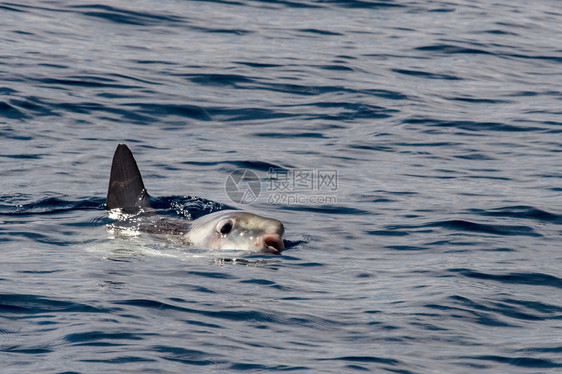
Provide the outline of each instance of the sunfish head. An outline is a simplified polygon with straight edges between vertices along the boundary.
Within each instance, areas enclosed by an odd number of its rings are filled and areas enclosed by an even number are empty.
[[[194,221],[189,232],[183,236],[190,244],[200,248],[217,249],[243,250],[257,252],[278,254],[285,249],[283,240],[284,228],[282,222],[275,219],[268,218],[247,212],[231,211],[219,211],[202,217]]]

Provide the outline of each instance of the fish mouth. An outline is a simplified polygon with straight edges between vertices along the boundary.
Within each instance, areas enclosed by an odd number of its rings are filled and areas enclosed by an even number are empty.
[[[285,249],[284,243],[280,235],[276,234],[268,234],[264,235],[257,240],[256,245],[259,249],[257,251],[265,253],[278,254]]]

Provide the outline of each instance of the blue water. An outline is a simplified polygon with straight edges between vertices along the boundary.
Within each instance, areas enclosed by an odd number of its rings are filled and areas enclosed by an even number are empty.
[[[245,1],[114,0],[90,1],[0,1],[0,369],[1,373],[101,373],[267,372],[512,373],[553,373],[562,371],[562,91],[562,14],[558,1]],[[283,220],[289,249],[280,256],[209,252],[188,248],[167,237],[117,229],[104,207],[112,153],[119,142],[127,143],[136,156],[147,187],[164,216],[186,219],[230,206]],[[231,201],[224,185],[230,173],[239,168],[257,173],[263,185],[258,198],[247,205]],[[334,178],[321,186],[320,173]],[[275,183],[291,182],[284,191]],[[305,172],[312,178],[294,179]]]

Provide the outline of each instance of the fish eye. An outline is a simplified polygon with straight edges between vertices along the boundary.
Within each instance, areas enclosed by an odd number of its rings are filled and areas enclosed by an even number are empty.
[[[222,220],[218,227],[220,229],[218,230],[222,235],[226,235],[228,234],[232,231],[233,225],[233,224],[232,220],[228,219],[228,220]]]

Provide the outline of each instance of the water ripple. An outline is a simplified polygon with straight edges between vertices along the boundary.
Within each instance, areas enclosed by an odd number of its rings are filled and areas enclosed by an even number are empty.
[[[106,5],[90,4],[92,5],[75,5],[70,8],[72,9],[76,9],[76,13],[84,16],[100,18],[107,21],[122,24],[142,26],[160,25],[164,22],[169,23],[185,23],[185,18],[174,15],[157,14],[153,11],[149,12],[143,12],[136,10],[124,9]]]
[[[0,296],[0,309],[4,315],[12,315],[27,314],[34,315],[42,313],[51,313],[55,312],[60,313],[108,313],[108,309],[99,308],[80,303],[49,298],[35,295],[25,294],[10,294],[2,293]]]
[[[556,277],[557,276],[541,273],[517,273],[495,274],[485,273],[469,269],[451,269],[450,272],[459,274],[469,278],[488,280],[509,284],[515,284],[552,287],[558,288],[562,288],[562,278]]]

